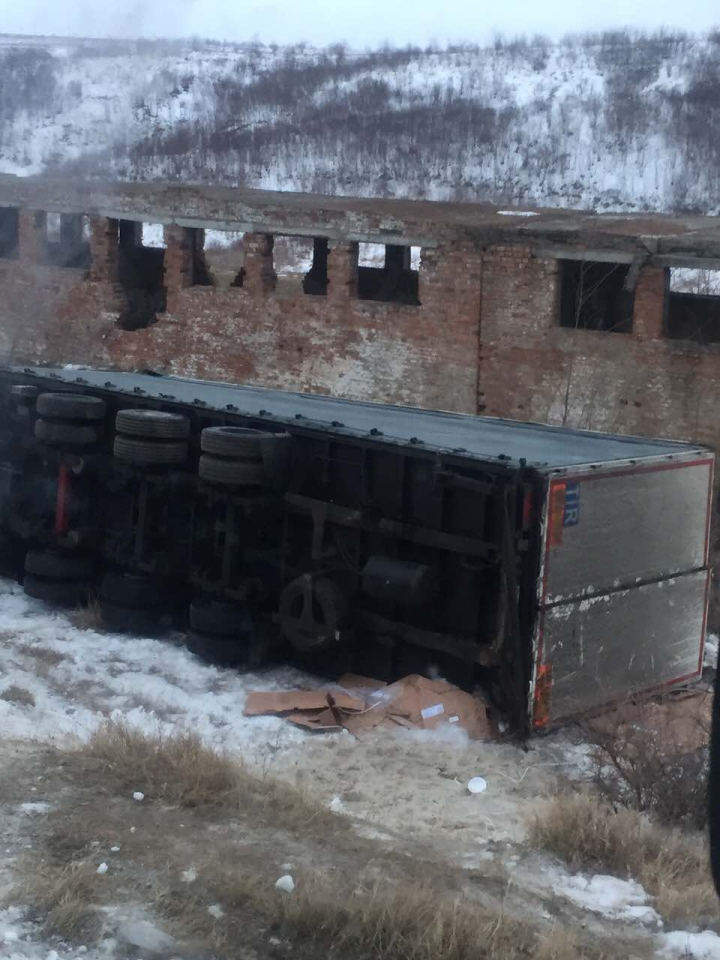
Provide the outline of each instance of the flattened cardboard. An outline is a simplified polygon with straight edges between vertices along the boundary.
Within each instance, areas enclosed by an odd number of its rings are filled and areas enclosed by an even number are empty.
[[[418,675],[411,675],[388,686],[368,678],[345,674],[339,685],[364,694],[364,700],[338,690],[298,691],[279,693],[250,693],[247,698],[245,715],[254,716],[262,714],[285,715],[290,722],[312,731],[337,731],[344,728],[357,737],[379,726],[401,726],[408,729],[435,729],[444,725],[461,726],[473,740],[491,739],[492,733],[485,705],[482,701],[444,681],[429,680]]]
[[[297,691],[270,693],[252,692],[247,695],[244,712],[244,716],[271,715],[276,715],[304,710],[325,710],[332,703],[342,710],[355,711],[362,711],[365,707],[364,701],[341,692],[328,693],[325,689],[315,691]]]

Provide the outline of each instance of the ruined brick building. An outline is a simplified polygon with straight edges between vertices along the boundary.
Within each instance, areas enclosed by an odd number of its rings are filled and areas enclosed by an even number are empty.
[[[352,398],[558,423],[600,430],[694,440],[720,449],[720,297],[671,292],[668,275],[673,267],[720,269],[720,220],[698,216],[602,215],[560,210],[511,211],[482,205],[355,199],[162,184],[100,184],[0,177],[0,355],[4,362],[76,363],[237,381]],[[205,230],[243,231],[242,249],[224,253],[236,258],[228,284],[218,283],[204,246]],[[311,260],[303,281],[289,287],[278,281],[274,258],[282,237],[304,238]],[[142,223],[164,224],[165,247],[143,247]],[[362,247],[367,243],[384,245],[384,258],[374,266],[362,265]]]

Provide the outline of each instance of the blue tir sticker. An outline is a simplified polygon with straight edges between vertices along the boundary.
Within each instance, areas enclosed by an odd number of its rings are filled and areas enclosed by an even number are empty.
[[[569,527],[578,525],[580,518],[580,484],[577,482],[568,482],[566,486],[563,527]]]

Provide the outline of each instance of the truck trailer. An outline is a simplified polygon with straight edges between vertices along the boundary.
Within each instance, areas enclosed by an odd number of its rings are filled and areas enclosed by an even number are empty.
[[[435,671],[467,691],[479,690],[520,737],[638,695],[694,680],[701,675],[710,578],[709,551],[714,455],[696,445],[190,379],[84,369],[30,367],[0,369],[0,557],[5,573],[20,579],[28,596],[68,607],[96,595],[108,629],[154,635],[173,625],[186,631],[188,649],[202,660],[252,670],[281,658],[328,676],[350,670],[382,680]]]

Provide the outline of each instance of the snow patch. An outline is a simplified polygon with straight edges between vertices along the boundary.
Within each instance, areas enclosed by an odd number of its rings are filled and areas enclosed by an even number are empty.
[[[693,933],[676,931],[663,935],[661,948],[658,956],[674,960],[716,960],[720,960],[720,937],[712,931],[704,931],[700,933]]]
[[[648,902],[649,898],[643,887],[635,881],[626,881],[612,876],[596,875],[590,877],[577,875],[558,877],[552,884],[553,892],[570,900],[582,908],[609,918],[629,922],[638,922],[648,925],[662,925],[662,920]]]

